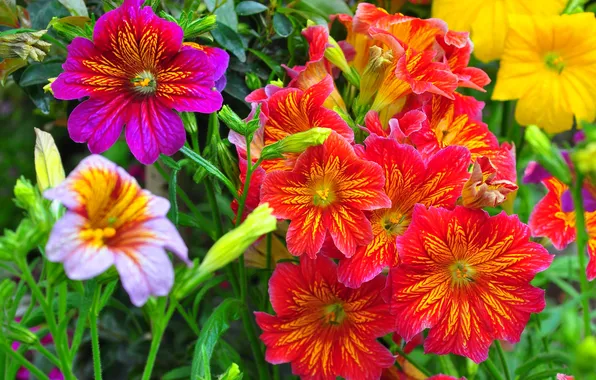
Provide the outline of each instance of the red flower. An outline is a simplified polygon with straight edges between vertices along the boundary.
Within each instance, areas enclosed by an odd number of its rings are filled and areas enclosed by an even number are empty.
[[[511,181],[497,178],[497,168],[492,163],[490,159],[486,157],[479,157],[474,164],[472,175],[465,185],[462,193],[463,205],[470,208],[495,207],[504,202],[508,194],[518,189],[517,185]]]
[[[540,237],[544,236],[549,238],[555,247],[560,250],[576,239],[575,211],[566,211],[563,206],[562,196],[568,189],[568,187],[553,177],[541,181],[547,187],[548,191],[544,198],[537,204],[529,219],[529,225],[532,232],[532,236]],[[596,278],[596,211],[585,212],[585,221],[589,237],[588,246],[588,253],[590,260],[586,269],[587,276],[590,281]]]
[[[338,376],[348,379],[360,380],[380,378],[382,369],[391,366],[394,362],[394,358],[386,348],[376,341],[377,338],[391,332],[393,325],[388,305],[384,303],[379,291],[383,286],[385,279],[381,276],[357,289],[350,289],[337,282],[336,265],[329,259],[320,257],[315,260],[302,258],[299,266],[289,263],[278,264],[269,282],[270,299],[276,316],[260,312],[255,313],[257,323],[263,331],[261,338],[266,347],[266,360],[272,364],[291,363],[293,373],[305,379],[327,379],[334,380]]]
[[[529,228],[520,222],[517,216],[508,216],[504,213],[491,217],[483,211],[457,207],[452,211],[419,205],[414,210],[413,219],[409,229],[398,241],[400,265],[392,270],[388,282],[388,290],[391,294],[391,312],[396,315],[396,332],[408,341],[425,328],[431,328],[424,344],[425,352],[440,354],[454,353],[468,357],[477,363],[486,360],[490,344],[496,339],[517,342],[532,313],[541,312],[545,306],[544,291],[529,285],[536,273],[547,268],[553,257],[539,244],[529,241]]]
[[[393,267],[398,264],[396,238],[401,235],[408,229],[415,204],[421,203],[427,206],[437,206],[453,208],[469,175],[467,170],[470,160],[470,155],[466,148],[458,147],[449,147],[440,151],[426,162],[412,146],[400,144],[394,140],[371,135],[366,141],[366,150],[363,157],[380,165],[386,178],[385,191],[391,200],[391,207],[373,210],[369,217],[374,237],[368,245],[359,247],[351,258],[340,261],[338,273],[340,281],[347,286],[356,287],[378,275],[385,266]]]
[[[316,257],[328,232],[337,248],[347,257],[353,256],[358,246],[369,244],[373,236],[371,226],[363,211],[391,206],[390,200],[383,191],[385,181],[383,172],[377,164],[359,159],[348,142],[333,131],[323,145],[311,147],[299,156],[293,171],[275,171],[268,173],[261,190],[261,201],[270,203],[276,217],[291,220],[287,236],[288,250],[295,255],[306,253],[312,258]]]
[[[335,131],[350,142],[353,140],[353,131],[337,113],[324,107],[323,104],[334,89],[333,80],[328,74],[323,80],[304,91],[294,88],[288,88],[278,91],[271,95],[267,101],[268,117],[264,132],[265,146],[274,143],[292,134],[308,130],[315,127],[329,128]],[[284,160],[269,160],[263,163],[264,170],[291,170],[297,156],[289,156]]]

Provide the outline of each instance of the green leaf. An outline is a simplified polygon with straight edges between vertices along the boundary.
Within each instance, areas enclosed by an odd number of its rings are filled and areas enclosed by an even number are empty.
[[[68,9],[72,16],[89,16],[87,8],[84,1],[82,0],[59,0],[59,1],[64,7]]]
[[[179,170],[174,169],[171,174],[169,185],[169,198],[171,207],[168,213],[168,217],[172,222],[173,224],[177,226],[179,222],[179,213],[177,199],[177,177]]]
[[[543,353],[539,354],[529,360],[520,366],[515,370],[516,375],[520,378],[525,378],[534,369],[539,366],[543,364],[557,363],[570,365],[571,360],[570,356],[566,353],[561,351],[555,351],[557,352]]]
[[[179,151],[182,153],[192,161],[198,165],[204,168],[207,172],[215,177],[224,183],[232,193],[232,194],[236,195],[237,190],[230,180],[215,166],[210,162],[193,151],[189,148],[185,146]]]
[[[214,13],[217,17],[217,22],[226,25],[235,31],[238,29],[238,20],[236,12],[234,8],[234,0],[205,0],[205,3],[209,11]]]
[[[239,309],[245,306],[239,299],[228,298],[223,301],[212,313],[202,328],[199,338],[196,343],[193,357],[191,375],[191,380],[200,379],[210,373],[209,368],[209,364],[214,348],[221,336],[229,329],[231,321],[236,320],[240,318]]]
[[[39,0],[31,3],[27,8],[27,10],[31,16],[31,27],[35,29],[45,29],[54,16],[59,18],[63,17],[70,16],[69,11],[57,0]]]
[[[291,22],[288,17],[283,14],[279,13],[275,13],[273,17],[273,27],[275,31],[279,36],[283,37],[287,37],[292,34],[293,30],[293,26]]]
[[[255,1],[241,1],[236,7],[236,12],[238,15],[245,16],[256,14],[266,11],[268,8],[264,5]]]
[[[34,63],[25,69],[20,78],[19,83],[21,87],[36,85],[45,85],[49,83],[48,80],[50,78],[57,77],[62,71],[62,63]]]
[[[301,10],[318,15],[327,19],[329,19],[329,15],[341,13],[352,15],[351,9],[348,6],[345,1],[341,0],[300,0],[296,5],[295,9]]]
[[[242,40],[238,33],[228,26],[222,23],[218,22],[216,23],[217,27],[211,33],[216,41],[223,47],[228,50],[238,58],[242,62],[246,62],[246,57],[244,45]]]
[[[189,366],[184,366],[172,370],[163,375],[162,380],[170,380],[187,379],[190,377],[191,371],[191,367]]]

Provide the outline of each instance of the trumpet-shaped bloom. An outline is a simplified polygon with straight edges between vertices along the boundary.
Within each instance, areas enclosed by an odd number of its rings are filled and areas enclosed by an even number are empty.
[[[186,138],[182,120],[174,111],[182,111],[210,113],[220,109],[223,100],[216,86],[227,66],[228,55],[221,51],[208,53],[200,49],[182,45],[183,31],[176,23],[160,19],[149,7],[142,7],[142,0],[126,0],[122,6],[105,14],[98,19],[94,29],[93,41],[77,36],[68,47],[68,56],[63,68],[64,72],[52,83],[53,94],[59,99],[69,100],[90,97],[74,109],[68,120],[69,136],[76,142],[86,142],[91,152],[100,153],[111,147],[119,137],[126,123],[126,140],[134,156],[144,164],[153,163],[161,153],[171,156],[182,147]]]
[[[545,248],[531,241],[529,228],[520,222],[517,216],[508,216],[504,213],[491,217],[485,211],[469,209],[459,206],[452,211],[442,208],[426,208],[422,205],[416,205],[410,228],[398,241],[400,265],[391,270],[387,288],[391,296],[391,311],[396,317],[396,332],[408,341],[425,328],[431,328],[424,343],[425,352],[440,354],[454,353],[468,357],[477,363],[487,359],[490,343],[496,339],[517,342],[532,313],[541,312],[545,306],[544,291],[529,285],[536,273],[546,269],[552,260]]]
[[[432,16],[446,21],[451,29],[458,31],[469,31],[474,44],[475,54],[478,59],[487,62],[501,57],[509,24],[508,17],[517,14],[556,15],[561,13],[567,4],[567,0],[533,0],[529,1],[503,0],[487,0],[483,1],[469,0],[434,0],[432,4]]]
[[[493,99],[501,100],[518,99],[515,116],[517,121],[523,125],[535,124],[549,132],[555,133],[571,129],[574,115],[577,120],[590,121],[596,119],[596,81],[594,77],[596,70],[596,52],[593,48],[596,44],[596,19],[593,13],[581,13],[579,14],[543,17],[533,16],[510,16],[510,28],[507,38],[494,92]]]
[[[328,233],[336,246],[346,257],[352,256],[359,245],[369,244],[373,237],[371,226],[363,211],[391,206],[391,202],[383,190],[385,182],[384,174],[378,164],[358,158],[349,143],[334,131],[322,145],[309,148],[299,156],[293,171],[274,171],[267,174],[261,189],[261,202],[268,202],[278,218],[291,220],[286,239],[289,251],[296,256],[306,253],[312,258],[316,257]]]
[[[344,120],[335,112],[323,107],[324,103],[334,89],[334,82],[329,74],[323,80],[305,91],[294,88],[289,88],[277,91],[267,99],[268,118],[264,128],[264,138],[265,146],[274,143],[292,134],[305,131],[315,127],[320,127],[332,129],[338,133],[350,143],[353,139],[354,135],[352,130]],[[275,169],[282,170],[291,170],[298,154],[286,156],[285,160],[266,160],[262,166],[268,171]]]
[[[502,179],[497,179],[497,168],[492,164],[490,159],[486,157],[479,157],[474,164],[473,170],[470,178],[465,185],[462,194],[463,205],[470,208],[496,207],[504,202],[508,194],[518,189],[518,187],[513,181]]]
[[[570,200],[566,199],[569,195],[568,187],[552,176],[542,181],[548,191],[544,198],[537,204],[529,218],[529,225],[533,236],[540,237],[548,237],[552,242],[555,248],[561,250],[576,239],[575,212],[572,204]],[[590,281],[596,278],[596,211],[592,206],[589,211],[585,213],[585,217],[586,225],[589,237],[588,246],[588,252],[590,260],[586,269],[587,276]],[[585,202],[590,201],[590,194],[584,194]]]
[[[453,208],[469,175],[467,170],[470,162],[470,153],[464,147],[449,147],[442,150],[425,162],[419,153],[411,146],[397,143],[394,139],[376,137],[372,134],[366,141],[365,159],[380,165],[386,178],[385,191],[391,200],[391,207],[371,211],[369,218],[373,233],[373,239],[368,245],[359,247],[351,258],[340,260],[338,272],[339,280],[348,287],[357,287],[378,275],[384,267],[392,267],[398,265],[399,259],[395,240],[408,229],[415,204],[419,203],[430,206]]]
[[[357,289],[350,289],[337,282],[336,265],[328,258],[320,257],[315,260],[301,258],[299,266],[288,263],[278,264],[269,282],[269,293],[275,316],[260,312],[255,313],[257,323],[263,331],[261,338],[266,347],[266,360],[272,364],[291,363],[293,373],[305,379],[333,380],[340,376],[349,380],[363,380],[380,378],[382,369],[391,366],[394,362],[394,358],[386,348],[376,341],[377,338],[391,332],[393,325],[388,306],[382,299],[380,290],[384,285],[384,277],[381,276]]]
[[[46,198],[59,201],[68,209],[65,215],[55,224],[46,247],[47,259],[53,262],[62,262],[67,276],[75,280],[82,280],[94,277],[115,265],[124,287],[129,294],[133,305],[142,306],[150,295],[165,296],[170,292],[174,278],[174,271],[165,249],[174,253],[188,263],[186,246],[175,227],[166,217],[170,202],[140,188],[135,179],[123,169],[99,155],[92,155],[81,162],[69,176],[57,187],[48,190],[43,194]]]

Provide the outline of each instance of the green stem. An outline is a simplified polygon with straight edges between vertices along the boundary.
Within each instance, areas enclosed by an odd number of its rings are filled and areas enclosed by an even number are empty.
[[[439,358],[440,366],[445,375],[457,376],[457,371],[449,355],[439,355]]]
[[[43,355],[54,365],[59,369],[61,365],[59,359],[46,348],[44,347],[42,343],[38,340],[35,345],[35,349]]]
[[[586,248],[588,240],[588,235],[587,235],[582,193],[583,183],[583,176],[581,173],[577,173],[575,182],[571,189],[575,213],[576,231],[577,239],[576,239],[579,268],[579,273],[581,293],[585,295],[588,293],[589,285],[586,273]],[[591,328],[589,304],[589,299],[586,297],[582,297],[583,320],[584,334],[586,337],[591,335]]]
[[[506,380],[511,380],[511,378],[507,361],[505,357],[504,350],[503,352],[502,346],[499,340],[495,340],[495,346],[504,371]]]
[[[67,359],[71,356],[67,345],[64,344],[63,337],[59,332],[58,327],[54,318],[54,314],[52,304],[47,302],[35,280],[23,255],[20,260],[18,260],[18,264],[21,271],[22,279],[26,282],[32,293],[39,303],[43,312],[50,331],[54,339],[56,350],[61,364],[60,369],[66,380],[72,380],[76,379],[74,375],[70,364]]]
[[[488,370],[491,374],[492,375],[492,379],[497,380],[505,380],[494,363],[489,357],[484,363]]]
[[[159,319],[153,321],[153,331],[150,349],[147,359],[142,378],[142,380],[150,380],[162,339],[168,324],[172,316],[178,305],[177,301],[172,296],[167,312],[163,316],[163,309],[161,310]]]
[[[43,372],[30,362],[21,354],[13,349],[4,342],[0,342],[0,348],[6,355],[10,357],[22,366],[29,370],[38,380],[49,380],[48,376],[43,373]]]
[[[398,354],[403,357],[409,362],[417,369],[425,375],[429,377],[433,375],[423,366],[416,361],[414,360],[407,354],[398,346],[396,345],[395,349]]]
[[[99,306],[101,295],[101,286],[97,285],[93,298],[93,302],[91,310],[89,314],[90,331],[92,344],[92,350],[93,364],[95,380],[101,380],[102,378],[101,359],[99,342],[98,325],[97,321],[99,313]]]

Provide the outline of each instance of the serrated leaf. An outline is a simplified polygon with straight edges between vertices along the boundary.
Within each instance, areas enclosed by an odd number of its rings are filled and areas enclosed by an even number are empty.
[[[256,14],[266,11],[268,8],[264,5],[255,1],[241,1],[236,7],[236,12],[238,15],[245,16]]]
[[[216,29],[212,30],[211,33],[216,41],[223,47],[228,50],[238,58],[242,62],[246,62],[246,57],[244,45],[242,40],[238,33],[228,26],[218,21],[216,24],[217,25]]]
[[[293,30],[293,25],[289,18],[283,14],[279,13],[275,13],[273,17],[273,27],[275,31],[279,36],[283,37],[287,37],[292,34]]]
[[[240,318],[239,310],[244,306],[240,300],[232,298],[228,298],[223,301],[212,313],[202,328],[200,336],[196,343],[193,357],[191,375],[191,380],[195,380],[206,376],[209,372],[209,362],[215,346],[222,335],[229,329],[231,321],[236,320]]]

